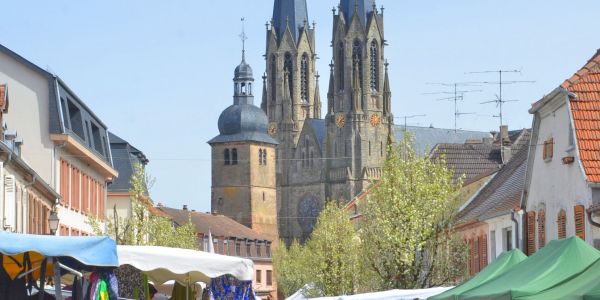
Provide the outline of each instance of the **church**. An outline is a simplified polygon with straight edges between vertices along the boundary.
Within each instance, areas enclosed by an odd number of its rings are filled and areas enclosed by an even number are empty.
[[[212,148],[212,187],[211,204],[213,213],[223,214],[275,240],[280,239],[289,242],[295,239],[303,241],[308,238],[326,201],[333,200],[347,203],[365,190],[382,175],[387,146],[404,133],[408,128],[394,126],[391,105],[391,92],[385,55],[384,20],[383,8],[378,9],[374,0],[341,0],[333,15],[332,55],[327,96],[327,107],[323,110],[320,94],[319,75],[316,71],[316,51],[315,26],[309,22],[306,0],[275,0],[272,19],[267,28],[265,66],[260,107],[254,104],[255,83],[252,70],[243,57],[240,65],[235,69],[233,105],[224,110],[218,121],[219,135],[208,142]],[[437,134],[439,141],[420,141],[432,147],[439,142],[464,141],[469,135],[455,131],[450,134]],[[435,128],[412,128],[426,136]]]

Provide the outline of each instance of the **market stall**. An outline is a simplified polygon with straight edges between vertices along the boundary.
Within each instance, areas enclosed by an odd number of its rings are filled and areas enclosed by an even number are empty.
[[[442,293],[452,288],[453,287],[435,287],[437,288],[405,290],[392,290],[380,292],[369,293],[353,295],[329,297],[311,298],[313,300],[403,300],[426,299],[429,297]],[[306,285],[305,287],[293,295],[287,298],[286,300],[306,300],[310,299],[303,295],[303,290],[308,287]]]
[[[107,237],[67,237],[19,234],[0,232],[0,261],[2,268],[0,275],[0,299],[23,299],[35,290],[44,291],[46,279],[52,277],[55,283],[60,283],[62,275],[66,273],[73,273],[79,293],[83,293],[81,283],[84,278],[82,271],[106,273],[111,269],[118,267],[118,262],[115,242]],[[54,284],[56,299],[62,299],[61,284]]]
[[[431,300],[445,300],[458,299],[457,297],[462,293],[472,289],[485,283],[501,275],[526,259],[528,258],[521,250],[517,249],[503,253],[498,258],[470,280],[454,288],[435,296],[428,298]]]
[[[208,285],[215,299],[220,299],[222,293],[230,292],[244,294],[253,294],[252,285],[254,266],[251,260],[192,250],[172,248],[147,246],[118,246],[117,250],[120,266],[129,265],[143,272],[155,283],[159,285],[172,280],[188,287],[198,282],[203,282]]]

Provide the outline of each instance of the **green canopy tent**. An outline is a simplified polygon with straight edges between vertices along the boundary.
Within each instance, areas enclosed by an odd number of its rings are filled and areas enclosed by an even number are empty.
[[[514,266],[528,258],[520,249],[516,249],[504,253],[498,257],[498,258],[470,280],[458,286],[439,295],[428,298],[431,300],[446,300],[457,299],[460,294],[472,289],[497,277],[509,270]]]
[[[600,252],[595,249],[576,236],[565,240],[553,241],[533,255],[527,259],[496,278],[485,283],[460,295],[460,299],[515,299],[519,297],[534,295],[559,285],[579,275],[600,259]]]
[[[571,300],[582,299],[600,299],[600,260],[598,260],[582,273],[568,281],[543,292],[530,296],[515,298],[521,300],[536,300],[559,299]]]

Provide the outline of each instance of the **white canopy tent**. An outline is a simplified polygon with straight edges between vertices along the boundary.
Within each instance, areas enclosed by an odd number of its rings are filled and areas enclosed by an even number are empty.
[[[346,296],[327,297],[317,298],[312,298],[312,300],[404,300],[425,299],[442,293],[452,288],[453,287],[437,287],[437,288],[409,290],[392,290],[388,291]],[[296,293],[285,300],[309,300],[302,293],[303,289]]]
[[[146,246],[117,246],[117,250],[119,265],[130,265],[141,271],[147,275],[157,284],[162,284],[171,280],[174,280],[184,285],[188,285],[198,282],[210,283],[211,278],[216,278],[225,275],[231,275],[242,281],[249,281],[253,280],[254,265],[251,260],[227,256],[192,250],[162,247]]]

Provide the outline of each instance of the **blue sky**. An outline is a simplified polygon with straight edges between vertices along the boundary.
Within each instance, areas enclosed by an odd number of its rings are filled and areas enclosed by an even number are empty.
[[[154,200],[173,207],[189,206],[200,211],[210,211],[210,148],[205,142],[218,134],[217,121],[220,112],[232,103],[232,72],[241,59],[240,18],[245,16],[247,33],[247,60],[253,66],[257,82],[264,71],[265,24],[272,14],[273,0],[231,1],[184,0],[160,1],[153,0],[53,1],[20,0],[3,3],[0,42],[40,66],[58,74],[97,114],[114,132],[145,152],[150,159],[149,170],[157,181],[151,192]],[[464,74],[471,71],[506,69],[520,69],[523,73],[507,75],[506,80],[535,80],[533,84],[508,85],[504,91],[505,99],[520,99],[506,104],[505,121],[512,129],[531,127],[531,118],[527,111],[532,103],[551,91],[581,67],[600,47],[597,30],[600,0],[474,0],[436,1],[379,0],[378,5],[385,5],[386,55],[389,60],[394,113],[398,118],[397,123],[403,123],[402,116],[420,114],[428,116],[410,120],[409,124],[450,128],[454,126],[453,103],[435,100],[445,95],[425,95],[431,92],[444,91],[444,87],[426,84],[435,82],[495,81],[495,74]],[[478,103],[495,98],[497,87],[483,86],[481,92],[467,95],[460,105],[460,111],[474,113],[459,118],[458,128],[484,131],[497,130],[500,121],[492,116],[498,113],[493,104],[483,105]],[[333,0],[308,0],[309,18],[317,23],[318,67],[323,87],[327,87],[332,19],[330,9],[338,3]],[[326,99],[326,89],[322,88],[321,99]],[[259,105],[260,93],[254,102]]]

